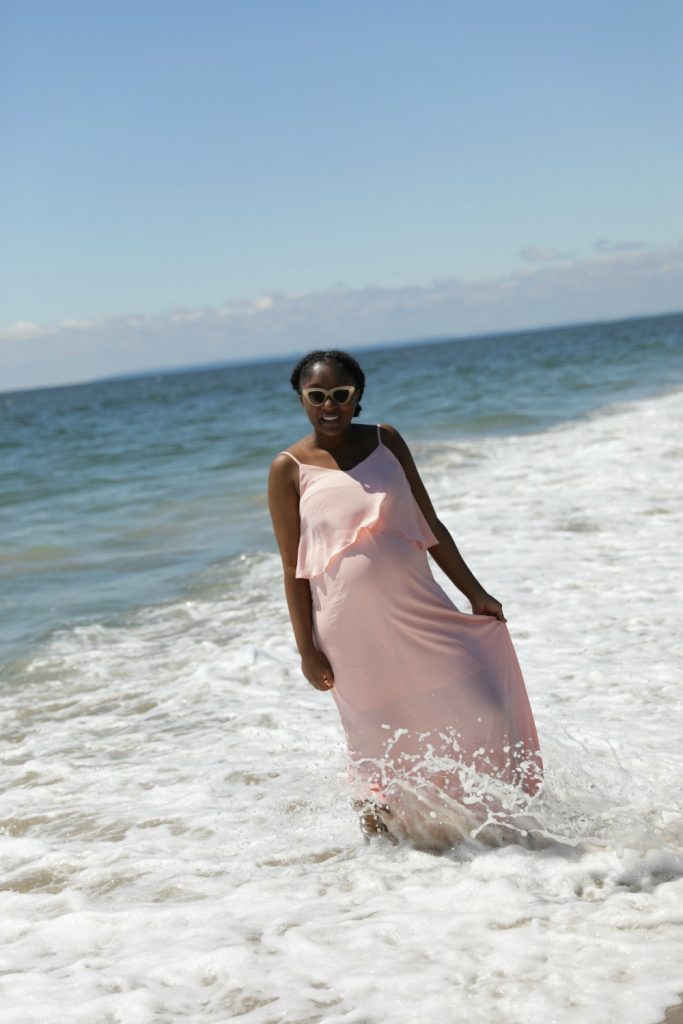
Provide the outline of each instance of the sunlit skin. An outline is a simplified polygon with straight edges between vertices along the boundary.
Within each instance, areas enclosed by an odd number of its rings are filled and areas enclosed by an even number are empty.
[[[300,531],[299,504],[299,467],[283,453],[272,461],[269,477],[269,507],[276,539],[282,559],[286,599],[304,677],[318,690],[325,691],[334,687],[334,671],[329,659],[314,643],[310,585],[307,579],[297,579],[296,571]],[[347,403],[339,405],[329,395],[322,406],[313,406],[300,394],[300,401],[313,429],[288,449],[300,462],[332,469],[350,470],[372,453],[377,444],[376,426],[354,422],[354,413],[359,400],[356,392]],[[438,518],[406,442],[393,426],[381,424],[382,440],[401,463],[415,499],[438,542],[428,552],[446,575],[470,602],[474,614],[491,616],[506,622],[501,603],[484,589],[464,561],[449,531]],[[300,383],[300,387],[317,387],[327,390],[357,383],[347,369],[333,362],[319,362],[308,368]],[[360,819],[365,832],[384,831],[386,826],[370,811],[365,811]]]

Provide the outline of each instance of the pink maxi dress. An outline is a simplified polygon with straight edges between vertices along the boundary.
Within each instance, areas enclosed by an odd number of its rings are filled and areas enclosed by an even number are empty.
[[[467,835],[486,838],[485,828],[511,822],[541,786],[543,769],[536,729],[521,670],[505,623],[492,617],[461,613],[432,576],[426,551],[437,542],[414,497],[400,462],[383,442],[377,426],[378,443],[372,453],[350,470],[331,469],[299,463],[301,536],[296,576],[310,581],[315,642],[330,660],[334,674],[333,694],[347,739],[349,777],[356,797],[383,808],[380,815],[393,833],[419,841],[447,843]]]

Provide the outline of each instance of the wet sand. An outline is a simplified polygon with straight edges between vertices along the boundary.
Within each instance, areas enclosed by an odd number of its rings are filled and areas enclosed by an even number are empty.
[[[683,1001],[678,1004],[678,1005],[670,1007],[666,1012],[666,1014],[661,1024],[683,1024]],[[683,1000],[683,994],[679,997]]]

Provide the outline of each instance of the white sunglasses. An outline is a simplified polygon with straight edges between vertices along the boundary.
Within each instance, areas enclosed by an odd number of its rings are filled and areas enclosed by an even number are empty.
[[[319,407],[323,405],[327,397],[331,397],[334,403],[338,405],[344,405],[349,401],[356,390],[356,386],[346,385],[348,386],[340,386],[329,390],[313,387],[302,388],[301,393],[305,400],[313,406]]]

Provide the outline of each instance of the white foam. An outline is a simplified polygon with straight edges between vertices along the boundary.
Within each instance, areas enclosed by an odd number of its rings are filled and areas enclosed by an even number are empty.
[[[471,842],[439,856],[379,840],[364,844],[349,803],[341,731],[331,696],[312,690],[298,673],[274,554],[245,558],[193,600],[147,611],[116,627],[88,626],[58,634],[3,691],[3,887],[0,938],[8,965],[3,980],[3,1023],[108,1024],[182,1020],[191,1024],[318,1022],[329,1024],[520,1023],[532,1019],[565,1024],[655,1024],[683,986],[683,950],[674,942],[683,919],[683,847],[681,831],[680,677],[682,596],[676,564],[683,542],[680,490],[682,396],[672,395],[618,409],[543,434],[443,446],[422,464],[434,501],[476,574],[504,603],[535,711],[547,775],[539,813],[552,845],[536,850],[511,845],[493,849]]]

